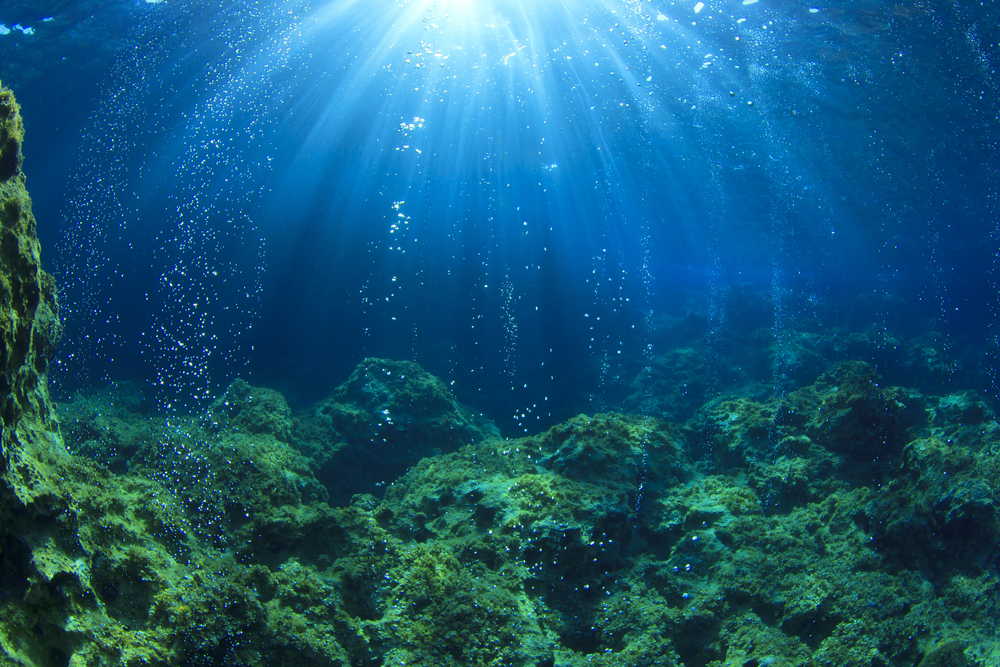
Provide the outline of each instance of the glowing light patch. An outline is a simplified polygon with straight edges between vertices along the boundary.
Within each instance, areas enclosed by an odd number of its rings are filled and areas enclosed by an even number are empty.
[[[693,11],[697,14],[698,13],[704,8],[705,4],[702,2],[698,2],[695,6]]]

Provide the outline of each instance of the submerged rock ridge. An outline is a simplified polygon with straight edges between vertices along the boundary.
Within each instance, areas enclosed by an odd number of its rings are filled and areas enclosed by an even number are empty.
[[[886,383],[871,365],[852,358],[819,364],[787,393],[711,396],[707,387],[697,388],[698,400],[657,388],[694,379],[685,349],[655,366],[638,394],[658,415],[608,413],[577,416],[536,435],[507,440],[487,419],[459,403],[445,384],[413,362],[366,358],[330,396],[297,413],[279,392],[238,380],[202,415],[156,415],[138,383],[116,383],[52,405],[45,386],[45,357],[59,334],[51,280],[42,272],[23,177],[16,168],[2,186],[5,366],[0,515],[0,663],[33,667],[455,666],[870,667],[990,666],[1000,664],[1000,496],[1000,427],[990,402],[973,390],[940,394]],[[0,90],[2,164],[20,164],[5,151],[23,136],[14,98]]]
[[[714,667],[733,665],[993,665],[1000,659],[998,642],[1000,430],[990,404],[972,390],[938,397],[884,384],[871,366],[858,361],[836,364],[809,386],[766,400],[720,398],[706,403],[684,424],[614,413],[576,417],[534,436],[508,440],[482,431],[467,445],[442,439],[441,451],[425,450],[427,434],[395,445],[422,453],[372,494],[356,494],[345,504],[330,501],[359,471],[325,458],[346,448],[383,447],[385,415],[375,410],[350,438],[334,428],[321,438],[315,416],[360,409],[353,387],[374,368],[400,370],[394,401],[415,406],[436,383],[414,364],[366,359],[337,392],[297,414],[279,393],[239,381],[203,416],[166,419],[148,415],[140,386],[120,383],[57,405],[74,465],[62,467],[68,494],[77,499],[78,561],[86,569],[89,595],[67,596],[81,664],[244,665],[654,665]],[[442,400],[419,414],[429,432],[455,414],[455,404]],[[373,393],[385,399],[387,387],[371,385]]]

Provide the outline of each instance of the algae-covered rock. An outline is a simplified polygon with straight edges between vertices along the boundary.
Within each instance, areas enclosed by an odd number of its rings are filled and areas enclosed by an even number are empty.
[[[500,435],[495,426],[480,414],[459,403],[443,382],[414,363],[371,358],[363,361],[335,392],[308,411],[297,415],[294,435],[298,445],[321,465],[320,478],[328,488],[333,502],[346,503],[354,493],[377,493],[384,484],[399,476],[411,465],[424,457],[455,450],[462,445]]]
[[[789,396],[789,402],[796,414],[808,416],[805,432],[813,441],[833,451],[844,452],[859,460],[874,459],[885,454],[896,452],[908,441],[911,428],[923,422],[926,418],[921,396],[897,387],[883,387],[878,376],[870,366],[861,362],[846,362],[820,377],[814,385],[795,392]]]
[[[632,393],[625,401],[625,407],[630,410],[679,421],[686,420],[704,401],[707,396],[714,378],[710,364],[710,355],[705,349],[698,347],[684,347],[671,350],[657,358],[635,378],[631,385]]]
[[[1000,600],[984,560],[970,570],[965,555],[931,568],[909,567],[892,541],[904,535],[883,518],[922,491],[929,494],[918,521],[933,531],[950,517],[947,505],[933,501],[970,487],[969,473],[986,474],[989,448],[909,442],[901,453],[914,484],[854,486],[849,453],[831,451],[808,438],[812,415],[789,414],[787,402],[720,401],[684,427],[650,418],[610,414],[577,417],[537,435],[514,440],[488,439],[419,460],[388,487],[383,499],[358,494],[350,506],[333,508],[324,503],[301,453],[250,423],[221,425],[205,417],[163,424],[174,434],[134,456],[128,474],[117,475],[87,461],[63,467],[59,494],[82,499],[65,534],[79,536],[71,553],[52,541],[34,553],[58,591],[95,604],[73,606],[75,623],[87,640],[70,645],[52,620],[52,639],[75,659],[103,664],[269,664],[588,665],[685,665],[784,664],[910,665],[946,656],[987,651],[991,611]],[[942,409],[919,433],[949,429],[980,414]],[[717,424],[715,445],[732,453],[694,463],[690,453],[703,453],[702,429]],[[958,533],[945,529],[928,555],[961,542]],[[983,624],[980,629],[956,630],[959,616]],[[41,584],[30,600],[56,599]],[[825,381],[809,388],[814,397],[830,389]],[[918,537],[905,543],[909,550],[924,549]],[[983,515],[975,531],[991,530]]]
[[[877,528],[875,538],[884,553],[900,565],[932,573],[957,570],[972,575],[989,568],[1000,554],[1000,516],[996,507],[1000,502],[1000,463],[993,454],[979,452],[932,437],[914,439],[903,451],[901,471],[888,483],[888,492],[876,497],[864,508],[868,521]]]
[[[25,134],[18,105],[12,93],[0,84],[0,331],[2,371],[0,375],[0,413],[5,435],[0,446],[9,464],[10,432],[24,414],[43,425],[50,426],[52,417],[44,376],[49,357],[61,334],[54,280],[41,269],[40,253],[30,199],[24,185],[21,146]]]
[[[934,647],[953,642],[985,651],[984,634],[957,634],[946,621],[954,612],[981,619],[998,599],[988,580],[985,551],[974,569],[962,571],[969,558],[943,559],[937,570],[906,566],[892,540],[898,535],[878,508],[905,507],[916,490],[957,475],[956,489],[975,489],[962,472],[976,469],[970,442],[989,461],[982,437],[954,444],[955,452],[913,448],[933,430],[944,433],[992,414],[984,410],[950,408],[958,399],[925,399],[882,383],[863,368],[847,368],[814,384],[793,399],[718,401],[683,428],[653,419],[609,414],[576,418],[531,438],[486,440],[420,460],[388,488],[382,500],[358,495],[353,506],[335,509],[292,503],[240,526],[239,562],[268,565],[267,618],[312,643],[319,642],[314,628],[326,628],[326,651],[373,663],[463,664],[670,665],[787,664],[906,665],[935,658]],[[898,395],[912,400],[909,411],[937,409],[932,419],[901,409],[900,450],[873,459],[838,443],[812,441],[826,406],[841,406],[836,421],[856,424],[822,436],[864,432],[866,410]],[[857,465],[886,468],[899,457],[920,483],[912,485],[858,485]],[[951,517],[947,503],[928,502],[918,522],[932,531]],[[706,459],[718,469],[711,475],[689,457],[714,447],[727,453]],[[991,535],[993,516],[980,513],[974,532]],[[961,546],[959,533],[944,529],[939,540]],[[835,377],[861,377],[857,386],[830,382]],[[271,637],[275,626],[253,625],[252,632]],[[939,485],[936,498],[964,496]],[[912,538],[905,545],[913,551],[925,548]],[[974,426],[989,433],[988,421]]]
[[[205,417],[206,427],[210,430],[217,430],[228,427],[239,429],[252,433],[264,433],[272,435],[279,440],[288,441],[292,430],[292,413],[284,397],[279,392],[269,389],[251,386],[242,379],[236,379],[227,389],[225,393],[211,405]]]
[[[878,464],[882,457],[898,454],[902,447],[925,426],[928,418],[924,397],[915,391],[883,385],[881,379],[870,366],[861,362],[845,362],[820,376],[815,383],[779,397],[760,402],[748,399],[718,400],[707,403],[688,424],[700,446],[711,452],[718,465],[743,467],[760,460],[768,461],[787,454],[802,456],[808,454],[814,465],[827,465],[834,461],[861,465]],[[821,455],[813,446],[820,447],[832,456]]]
[[[24,131],[18,105],[11,92],[0,84],[0,342],[0,557],[0,597],[3,601],[0,653],[9,662],[24,664],[70,656],[75,640],[64,633],[67,600],[82,606],[94,606],[87,579],[88,566],[75,534],[77,525],[71,501],[63,491],[62,467],[70,463],[58,435],[45,380],[48,359],[60,333],[54,282],[41,268],[35,221],[21,170]]]
[[[77,393],[74,400],[58,403],[58,411],[63,421],[66,446],[72,452],[103,464],[116,473],[128,473],[165,484],[177,501],[191,509],[188,519],[201,536],[228,543],[250,516],[264,517],[284,506],[327,500],[327,492],[314,476],[315,463],[289,444],[278,439],[261,426],[261,421],[248,418],[254,410],[238,411],[236,419],[221,418],[214,410],[196,419],[154,416],[134,411],[143,405],[136,400],[121,400],[122,396],[135,398],[128,385],[119,385],[86,394]],[[268,395],[271,390],[261,390],[242,383],[249,395]],[[265,425],[274,424],[273,420],[265,419]]]
[[[117,472],[125,472],[132,458],[154,437],[147,414],[149,407],[147,399],[141,387],[135,382],[119,382],[104,388],[76,392],[72,400],[56,402],[55,407],[59,419],[61,431],[67,446],[74,453],[97,461]]]
[[[618,578],[629,569],[638,518],[662,487],[670,487],[694,474],[676,428],[653,419],[600,415],[576,418],[539,436],[508,441],[489,440],[462,448],[459,452],[423,460],[389,488],[375,512],[376,520],[407,548],[445,549],[457,557],[456,582],[467,576],[489,583],[499,606],[489,618],[502,627],[488,631],[494,636],[515,638],[499,641],[497,657],[514,664],[561,664],[624,652],[613,660],[636,658],[646,651],[664,656],[662,664],[673,664],[670,642],[658,637],[654,623],[645,623],[640,631],[621,618],[634,584],[623,585]],[[428,615],[427,624],[460,637],[477,630],[475,619],[451,615],[446,608],[417,603]],[[437,664],[467,664],[460,650],[451,658],[424,650],[418,655]],[[417,619],[392,619],[403,628]],[[634,634],[635,647],[625,640]],[[649,609],[644,599],[635,603]]]

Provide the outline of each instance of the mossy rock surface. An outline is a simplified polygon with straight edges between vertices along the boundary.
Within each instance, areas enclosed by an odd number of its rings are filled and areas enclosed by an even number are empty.
[[[21,169],[24,129],[19,107],[12,93],[0,84],[0,371],[0,418],[6,430],[12,428],[25,413],[30,419],[41,419],[47,424],[51,424],[51,413],[44,378],[49,360],[61,334],[54,280],[42,270],[34,216]],[[6,442],[1,445],[6,449],[12,445]]]
[[[381,494],[385,486],[422,458],[456,450],[463,445],[500,436],[497,428],[479,413],[459,403],[445,384],[413,362],[370,358],[362,361],[347,380],[328,397],[311,408],[296,415],[291,435],[292,441],[321,466],[317,476],[327,488],[333,502],[346,503],[356,493]]]
[[[273,420],[213,419],[213,413],[167,425],[125,409],[120,418],[146,420],[151,438],[120,475],[76,456],[49,463],[61,480],[46,497],[78,499],[66,510],[63,537],[24,550],[18,562],[26,582],[14,630],[48,610],[52,643],[83,664],[243,664],[602,665],[909,665],[955,659],[988,666],[1000,594],[992,580],[985,540],[968,540],[969,533],[992,535],[996,450],[991,412],[976,406],[976,396],[922,397],[912,403],[924,418],[907,420],[900,452],[876,458],[812,441],[810,429],[829,402],[845,405],[841,419],[859,419],[850,400],[914,394],[882,384],[865,369],[850,368],[869,395],[846,386],[843,403],[829,377],[803,389],[799,399],[718,401],[683,426],[648,417],[615,414],[581,415],[535,436],[511,440],[489,438],[419,459],[377,497],[362,494],[336,507],[325,502],[310,458],[260,425]],[[902,464],[894,482],[858,484],[860,470],[872,479]],[[58,618],[71,617],[86,641],[70,642]],[[112,390],[78,398],[91,411],[97,399],[120,400]],[[243,387],[240,396],[264,396],[265,390]],[[35,655],[33,665],[55,664],[50,657]],[[946,433],[961,433],[965,439],[944,442]]]

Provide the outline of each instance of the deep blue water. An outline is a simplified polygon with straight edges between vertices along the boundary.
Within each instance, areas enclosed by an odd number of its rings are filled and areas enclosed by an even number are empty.
[[[18,93],[28,129],[25,166],[47,264],[62,284],[67,333],[55,377],[58,392],[126,377],[148,383],[164,410],[202,407],[237,375],[280,390],[299,406],[326,395],[366,355],[416,360],[452,384],[460,399],[488,413],[508,432],[531,431],[580,411],[620,407],[640,371],[669,350],[696,343],[712,348],[713,377],[726,377],[756,329],[771,332],[775,361],[757,383],[781,392],[795,384],[782,372],[783,343],[799,333],[863,332],[874,340],[907,340],[933,331],[963,368],[954,383],[993,393],[997,319],[997,14],[992,3],[738,2],[457,0],[452,2],[215,2],[168,0],[160,3],[4,4],[0,22],[34,27],[0,36],[0,79]]]

